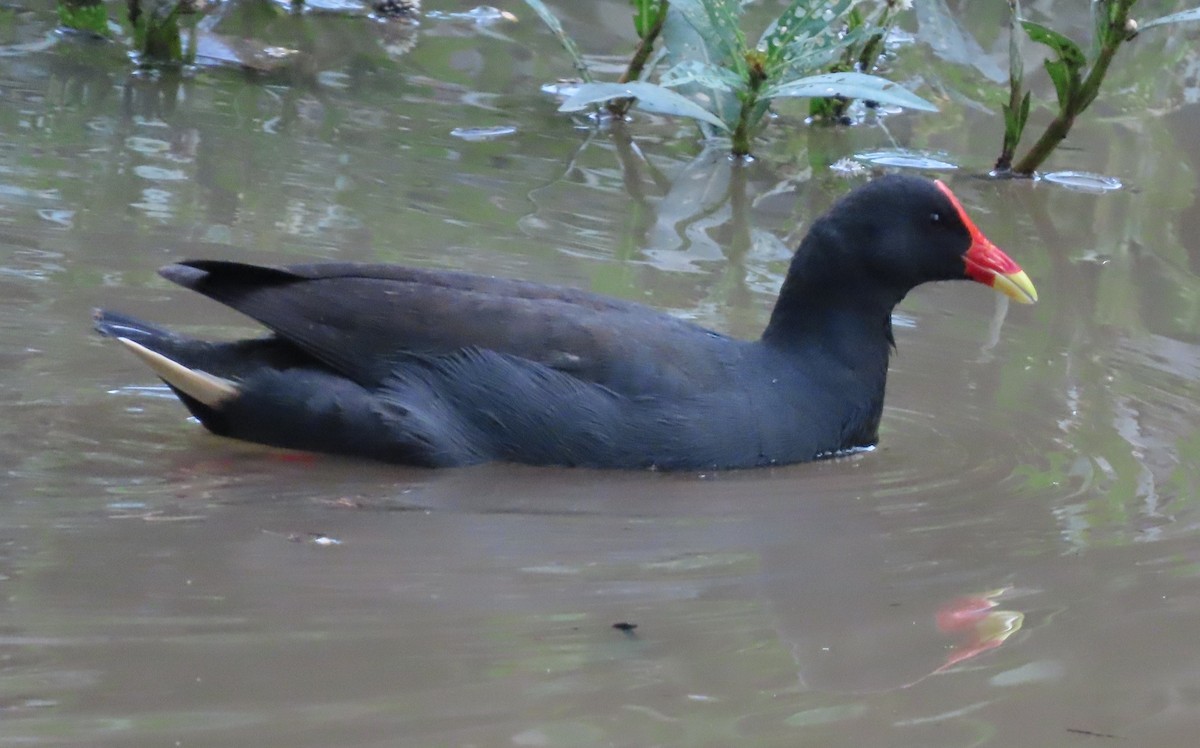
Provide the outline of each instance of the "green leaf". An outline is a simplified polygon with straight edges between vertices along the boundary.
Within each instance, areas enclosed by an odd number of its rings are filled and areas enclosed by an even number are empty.
[[[800,97],[807,98],[840,96],[853,99],[867,99],[886,104],[891,104],[924,111],[938,111],[936,106],[912,93],[898,84],[880,77],[860,73],[848,72],[811,76],[771,86],[763,92],[763,98],[770,99],[789,97]]]
[[[1009,104],[1002,104],[1002,109],[1005,121],[1005,146],[1014,150],[1019,143],[1027,120],[1030,107],[1031,97],[1030,91],[1026,93],[1015,111]]]
[[[1065,111],[1068,104],[1076,99],[1081,83],[1081,72],[1086,65],[1086,57],[1080,47],[1065,35],[1038,23],[1024,20],[1020,22],[1032,40],[1050,47],[1056,58],[1045,60],[1045,67],[1055,87],[1057,99],[1061,110]]]
[[[868,27],[863,26],[843,33],[827,33],[795,40],[786,48],[782,56],[782,65],[775,69],[770,69],[770,78],[785,81],[827,70],[834,64],[842,59],[847,49],[858,46],[866,42],[872,30]]]
[[[634,8],[634,24],[636,33],[639,38],[644,38],[647,30],[650,28],[651,21],[649,5],[651,0],[630,0],[631,4]]]
[[[740,75],[745,75],[747,67],[745,62],[746,42],[740,27],[741,3],[737,0],[671,0],[670,6],[678,12],[702,39],[710,54],[731,67]]]
[[[636,98],[638,107],[647,111],[674,116],[682,116],[709,124],[723,131],[731,130],[721,119],[698,104],[673,90],[654,84],[640,82],[620,83],[589,83],[580,85],[575,93],[564,101],[558,109],[563,112],[581,111],[592,104],[623,98]]]
[[[639,39],[644,39],[654,25],[665,14],[667,0],[629,0],[634,9],[634,26]]]
[[[1080,47],[1068,37],[1046,26],[1031,21],[1024,20],[1020,22],[1032,40],[1050,47],[1057,57],[1069,66],[1079,69],[1086,65],[1086,56]]]
[[[676,88],[693,82],[710,89],[732,92],[745,91],[745,81],[730,70],[695,60],[687,60],[676,65],[664,72],[659,79],[660,85],[670,88]]]
[[[841,26],[840,19],[849,8],[854,0],[837,0],[831,4],[826,0],[793,0],[786,10],[765,30],[757,45],[758,49],[767,52],[768,67],[783,61],[785,50],[796,40],[810,39]]]
[[[1194,9],[1183,11],[1158,18],[1139,25],[1140,30],[1145,30],[1153,27],[1188,22],[1200,21],[1200,9]]]
[[[526,4],[534,11],[559,39],[560,43],[572,58],[575,67],[584,81],[589,83],[593,80],[587,65],[583,58],[575,41],[566,33],[557,17],[553,13],[541,0],[525,0]]]
[[[668,51],[670,62],[674,65],[686,61],[696,61],[713,67],[728,68],[730,62],[707,44],[704,39],[679,8],[680,0],[674,0],[668,4],[666,21],[662,32],[663,48]],[[695,82],[677,88],[680,93],[689,96],[703,96],[713,103],[706,107],[727,124],[722,130],[730,129],[738,117],[740,104],[736,95],[723,89],[705,87]],[[732,72],[745,80],[745,73]],[[742,59],[743,71],[745,66]]]
[[[1057,99],[1060,109],[1064,110],[1069,102],[1074,99],[1079,87],[1080,79],[1079,74],[1072,75],[1072,69],[1061,59],[1055,60],[1046,59],[1044,65],[1055,87]]]

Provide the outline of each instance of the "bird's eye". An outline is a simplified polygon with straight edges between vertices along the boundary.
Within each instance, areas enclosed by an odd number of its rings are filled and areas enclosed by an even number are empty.
[[[933,212],[930,216],[931,222],[936,223],[941,223],[941,214],[937,212]]]

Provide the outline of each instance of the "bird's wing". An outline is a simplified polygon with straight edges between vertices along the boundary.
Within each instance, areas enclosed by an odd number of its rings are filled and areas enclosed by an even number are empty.
[[[406,354],[438,355],[474,347],[524,358],[631,396],[717,386],[729,362],[718,351],[730,346],[713,344],[724,337],[641,305],[573,289],[471,274],[383,265],[328,263],[273,268],[230,262],[204,260],[168,265],[160,271],[164,277],[224,304],[252,318],[338,372],[367,386],[386,378],[398,359]]]

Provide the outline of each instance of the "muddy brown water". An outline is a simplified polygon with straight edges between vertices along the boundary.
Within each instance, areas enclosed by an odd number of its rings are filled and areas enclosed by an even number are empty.
[[[302,75],[253,78],[208,68],[180,83],[131,76],[119,52],[53,35],[53,13],[22,10],[5,19],[0,77],[0,745],[177,746],[957,746],[1192,745],[1200,722],[1200,530],[1197,426],[1200,112],[1187,101],[1186,79],[1163,87],[1161,49],[1130,52],[1121,89],[1148,99],[1103,98],[1105,117],[1086,121],[1051,166],[1119,179],[1120,190],[980,180],[1000,139],[998,117],[947,98],[942,116],[905,114],[839,131],[809,130],[794,111],[773,126],[757,162],[741,168],[701,150],[687,125],[643,116],[623,131],[592,131],[560,116],[538,86],[570,72],[550,37],[518,6],[519,23],[487,26],[450,18],[426,20],[407,55],[349,22],[317,26],[328,36]],[[1043,298],[1036,307],[1007,308],[988,290],[966,283],[921,288],[901,305],[881,444],[876,451],[817,464],[720,474],[619,473],[492,466],[437,472],[272,451],[208,436],[139,364],[89,332],[89,310],[105,305],[203,335],[253,333],[251,324],[156,278],[154,268],[179,257],[212,256],[271,262],[323,259],[394,261],[571,284],[637,300],[742,336],[759,330],[804,222],[852,184],[825,166],[839,157],[883,152],[888,161],[938,158],[960,168],[940,170],[985,232],[1027,268]],[[614,1],[569,16],[593,53],[618,48],[628,9]],[[964,73],[921,41],[901,58],[958,82]]]

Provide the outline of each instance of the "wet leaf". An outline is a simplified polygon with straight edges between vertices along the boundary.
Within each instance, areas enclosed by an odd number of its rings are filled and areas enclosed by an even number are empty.
[[[662,35],[664,47],[669,53],[668,57],[672,64],[693,60],[715,67],[728,68],[728,61],[720,58],[714,50],[709,48],[700,34],[685,17],[674,2],[668,6],[668,12]],[[716,130],[723,132],[730,130],[739,113],[739,103],[736,95],[723,89],[707,87],[696,82],[677,87],[679,94],[695,97],[705,97],[708,101],[706,108],[727,124]],[[709,135],[714,134],[714,127],[703,124]]]
[[[851,5],[852,0],[837,0],[833,3],[821,0],[795,0],[764,32],[758,43],[757,48],[767,53],[769,66],[783,59],[787,50],[794,42],[811,39],[826,32],[836,25],[841,25],[838,21]]]
[[[1141,31],[1157,26],[1176,24],[1180,23],[1200,21],[1200,8],[1170,14],[1138,25]]]
[[[781,84],[827,69],[842,58],[846,48],[863,43],[868,35],[866,27],[860,27],[841,34],[825,34],[815,37],[796,40],[788,48],[783,56],[782,65],[777,68],[769,68],[770,77]]]
[[[792,97],[810,98],[839,96],[855,99],[869,99],[884,104],[890,104],[925,111],[938,111],[936,106],[912,93],[898,84],[880,77],[859,73],[833,73],[807,77],[770,87],[764,92],[763,97],[769,99]]]
[[[737,0],[672,0],[671,7],[678,10],[681,16],[695,31],[702,39],[706,47],[734,69],[740,75],[744,74],[746,67],[745,59],[746,46],[745,39],[740,27],[741,3]]]
[[[741,91],[745,89],[744,81],[730,70],[694,60],[690,60],[679,63],[663,73],[660,79],[660,85],[670,88],[674,88],[691,83],[697,83],[708,88],[732,92]]]
[[[636,98],[638,107],[644,110],[669,115],[686,117],[706,123],[725,131],[729,129],[718,117],[679,93],[659,85],[641,82],[623,83],[588,83],[579,86],[576,92],[560,105],[559,111],[569,112],[582,110],[593,104],[621,98]]]

